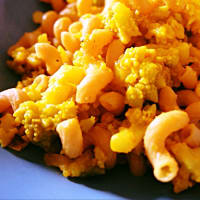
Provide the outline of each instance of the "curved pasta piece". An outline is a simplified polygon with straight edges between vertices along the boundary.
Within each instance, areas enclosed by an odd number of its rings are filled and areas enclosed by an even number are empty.
[[[110,44],[109,44],[106,55],[106,65],[112,69],[114,68],[114,65],[115,63],[118,59],[123,53],[125,49],[125,45],[118,39],[113,40]]]
[[[66,155],[70,158],[75,158],[81,155],[83,148],[83,138],[81,129],[79,123],[78,119],[74,118],[70,119],[69,119],[62,122],[57,125],[56,130],[57,131],[62,143],[62,147],[65,154]]]
[[[177,104],[177,96],[176,94],[171,87],[167,86],[165,87],[160,90],[159,97],[159,105],[161,110],[167,112],[167,111],[179,109],[179,108]]]
[[[62,44],[65,48],[66,49],[73,53],[80,48],[80,43],[79,39],[76,38],[73,34],[69,32],[63,31],[61,34],[61,42]]]
[[[21,90],[22,89],[10,88],[12,89],[8,89],[2,92],[0,92],[0,113],[6,111],[11,105],[13,110],[14,111],[18,108],[21,103],[28,100],[29,99],[26,93]]]
[[[171,111],[164,113],[161,114],[154,119],[147,128],[144,138],[144,145],[146,152],[147,155],[150,161],[154,168],[154,175],[159,181],[164,182],[168,182],[172,180],[177,174],[178,170],[178,166],[177,163],[174,158],[173,158],[165,147],[165,141],[166,139],[170,134],[183,128],[188,124],[189,120],[189,118],[186,112],[178,110],[173,110],[175,111]]]
[[[117,92],[113,92],[113,91],[111,92],[107,92],[100,96],[99,101],[102,106],[107,110],[110,112],[111,112],[117,115],[118,114],[119,114],[123,111],[125,104],[125,99],[123,95]]]
[[[98,55],[102,54],[103,48],[108,45],[108,44],[112,42],[114,35],[112,31],[108,29],[94,29],[90,35],[84,41],[81,45],[84,51],[85,52],[90,55],[96,57],[98,57]]]
[[[68,30],[69,25],[72,23],[71,19],[68,17],[62,17],[58,19],[57,20],[54,24],[53,29],[53,31],[55,36],[58,40],[60,42],[61,37],[61,33],[64,31]]]
[[[33,84],[35,85],[35,89],[41,92],[44,92],[48,87],[49,77],[43,74],[41,74],[37,76],[34,80],[32,86]]]
[[[105,86],[111,82],[113,78],[113,74],[111,70],[107,67],[99,67],[95,65],[90,65],[90,66],[87,70],[87,74],[80,83],[77,87],[76,100],[77,103],[94,103],[98,94]]]
[[[55,73],[60,67],[62,65],[62,61],[59,53],[57,49],[53,46],[47,43],[38,43],[34,45],[36,46],[35,47],[36,55],[40,58],[45,62],[47,68],[47,72],[51,75]]]
[[[91,34],[94,29],[97,29],[102,28],[102,23],[99,17],[95,15],[90,15],[92,16],[85,18],[87,17],[84,17],[80,18],[80,20],[82,24],[82,40],[84,40],[86,35],[87,35]]]

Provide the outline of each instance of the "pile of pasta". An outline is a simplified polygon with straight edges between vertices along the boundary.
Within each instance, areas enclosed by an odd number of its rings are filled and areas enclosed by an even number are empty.
[[[0,142],[2,147],[8,147],[20,151],[30,143],[42,147],[45,151],[45,161],[47,165],[59,167],[65,177],[73,177],[104,173],[119,163],[128,162],[133,175],[143,175],[148,167],[152,166],[153,172],[156,179],[162,182],[172,182],[176,193],[180,192],[200,182],[200,83],[198,79],[200,74],[200,0],[66,0],[40,0],[46,3],[50,3],[53,9],[44,13],[37,11],[33,13],[33,21],[39,25],[35,31],[24,34],[8,51],[10,58],[8,65],[18,73],[22,75],[22,80],[18,82],[17,87],[0,92],[0,111],[2,115],[0,119]]]

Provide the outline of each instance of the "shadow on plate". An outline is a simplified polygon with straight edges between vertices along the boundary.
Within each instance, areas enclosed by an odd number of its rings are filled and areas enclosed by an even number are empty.
[[[172,189],[172,185],[168,183],[161,183],[155,180],[152,173],[149,171],[142,177],[136,177],[131,174],[127,165],[117,166],[112,170],[108,171],[106,175],[93,177],[89,177],[85,179],[69,179],[77,183],[82,184],[95,189],[110,192],[126,198],[133,199],[145,199],[164,200],[179,199],[183,200],[183,199],[187,200],[200,199],[199,190],[199,185],[180,194],[174,194]]]
[[[135,199],[140,200],[138,199],[146,200],[144,199],[165,200],[179,199],[182,200],[189,200],[200,199],[199,186],[200,185],[196,185],[196,186],[186,191],[179,194],[174,194],[172,190],[172,185],[168,183],[161,183],[155,180],[150,169],[143,177],[136,177],[131,174],[127,165],[119,165],[112,169],[107,171],[106,175],[102,175],[80,178],[71,178],[67,179],[78,184],[87,186],[87,187],[106,192],[111,193],[129,199]],[[24,159],[31,162],[39,164],[44,166],[43,156],[44,154],[43,150],[37,147],[37,148],[33,145],[29,145],[27,148],[20,152],[17,152],[9,149],[7,150],[16,156]],[[52,171],[52,173],[57,173],[59,169],[49,167],[48,169]],[[62,176],[61,172],[58,176]]]

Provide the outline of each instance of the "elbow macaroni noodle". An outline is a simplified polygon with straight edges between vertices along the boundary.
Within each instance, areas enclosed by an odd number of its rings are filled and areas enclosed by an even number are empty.
[[[151,162],[154,168],[154,174],[157,179],[163,182],[167,182],[172,180],[177,175],[178,169],[178,165],[174,158],[172,157],[168,151],[165,146],[165,141],[166,139],[170,134],[183,128],[188,124],[189,120],[189,118],[186,112],[180,111],[170,111],[166,113],[163,113],[157,117],[151,122],[146,131],[144,138],[144,144],[147,155]]]

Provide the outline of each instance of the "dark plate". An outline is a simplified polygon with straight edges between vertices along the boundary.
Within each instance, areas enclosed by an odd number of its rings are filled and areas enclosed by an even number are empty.
[[[176,199],[187,199],[189,200],[200,199],[200,190],[198,185],[187,191],[177,195],[173,194],[171,185],[157,182],[153,177],[151,172],[147,173],[144,177],[135,177],[131,175],[127,166],[119,166],[105,174],[107,175],[84,178],[67,179],[63,177],[59,171],[45,166],[42,157],[43,152],[31,146],[20,152],[16,152],[6,149],[0,149],[0,199],[83,199],[131,199],[136,200],[143,199],[169,200]],[[5,62],[7,58],[6,51],[9,46],[17,41],[17,40],[24,32],[33,30],[36,26],[32,23],[31,18],[32,12],[37,9],[44,10],[48,8],[43,4],[39,3],[39,0],[0,0],[0,90],[15,86],[18,77],[12,72],[6,68]]]

